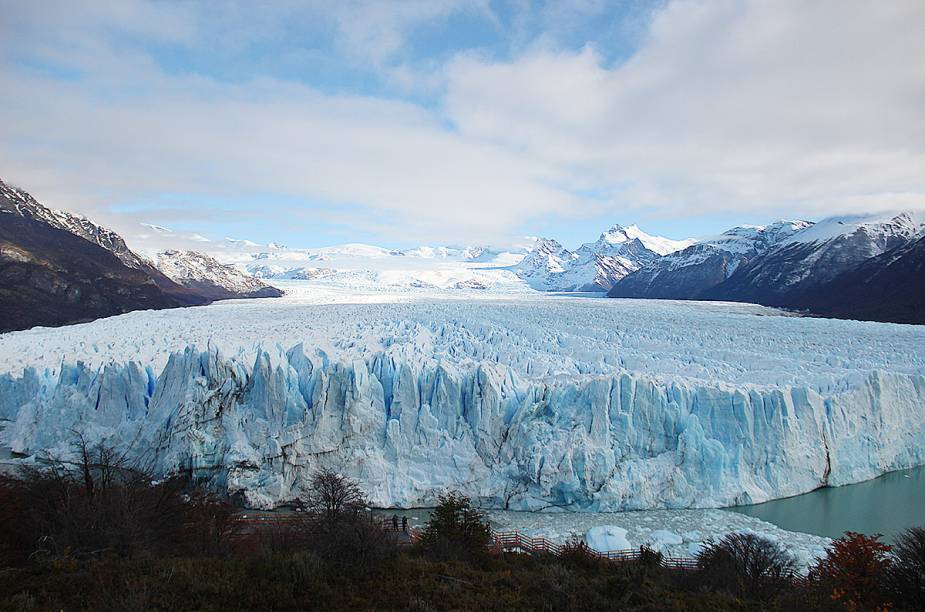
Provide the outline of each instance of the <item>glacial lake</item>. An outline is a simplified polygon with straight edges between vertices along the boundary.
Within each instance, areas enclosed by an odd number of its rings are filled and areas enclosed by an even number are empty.
[[[691,556],[695,551],[686,549],[688,532],[699,532],[699,537],[714,537],[725,532],[748,528],[774,536],[782,541],[808,565],[811,554],[821,554],[822,546],[816,536],[835,538],[850,530],[870,535],[880,533],[886,542],[893,542],[895,537],[906,528],[925,525],[925,466],[888,473],[875,479],[852,485],[819,489],[805,494],[755,505],[711,510],[660,510],[617,513],[537,513],[488,510],[486,515],[498,529],[516,529],[532,535],[544,535],[560,542],[565,541],[572,534],[581,534],[594,525],[612,524],[628,528],[630,541],[635,545],[643,542],[649,532],[658,529],[667,529],[685,536],[685,544],[669,552],[678,556]],[[383,509],[379,511],[385,518],[395,514],[407,517],[412,526],[423,527],[430,518],[430,508],[401,510]]]
[[[755,517],[788,530],[835,538],[850,530],[867,534],[881,533],[889,543],[906,528],[925,525],[925,466],[888,473],[875,479],[856,484],[837,487],[822,488],[805,494],[754,505],[729,508],[727,510]]]

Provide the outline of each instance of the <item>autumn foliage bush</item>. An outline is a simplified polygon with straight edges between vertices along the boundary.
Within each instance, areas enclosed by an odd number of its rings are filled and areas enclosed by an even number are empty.
[[[925,610],[925,529],[909,529],[890,547],[875,537],[850,532],[835,541],[805,579],[795,576],[794,560],[779,544],[751,533],[731,534],[706,546],[698,559],[699,571],[663,568],[660,553],[644,548],[638,561],[608,561],[592,553],[577,536],[561,547],[562,555],[492,554],[490,526],[468,498],[452,492],[441,497],[418,547],[399,547],[408,537],[381,529],[357,483],[324,469],[314,475],[299,513],[247,527],[227,500],[204,491],[183,478],[156,479],[107,447],[80,445],[72,460],[0,476],[0,610],[39,609],[143,610],[148,609],[453,609]]]
[[[890,603],[885,581],[892,562],[891,553],[892,547],[881,542],[879,534],[871,536],[849,531],[843,536],[833,541],[825,557],[820,559],[810,570],[809,578],[817,587],[825,590],[833,601],[842,603],[848,610],[864,610],[887,609]]]

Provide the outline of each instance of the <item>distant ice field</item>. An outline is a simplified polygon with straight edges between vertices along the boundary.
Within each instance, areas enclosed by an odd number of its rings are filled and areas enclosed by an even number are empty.
[[[220,302],[205,307],[137,312],[63,328],[42,328],[0,335],[0,371],[17,375],[29,366],[54,373],[60,364],[82,361],[89,366],[136,361],[159,371],[171,353],[191,346],[216,346],[227,357],[252,358],[258,349],[277,345],[285,350],[301,342],[307,351],[323,350],[334,361],[361,359],[382,351],[411,362],[447,361],[464,366],[488,361],[507,365],[527,380],[575,379],[625,371],[657,379],[702,381],[739,387],[755,385],[801,385],[829,394],[852,385],[875,370],[912,374],[925,373],[925,327],[796,317],[770,308],[744,304],[569,297],[536,293],[493,294],[475,290],[382,292],[350,290],[314,281],[291,281],[281,285],[289,292],[285,298]]]

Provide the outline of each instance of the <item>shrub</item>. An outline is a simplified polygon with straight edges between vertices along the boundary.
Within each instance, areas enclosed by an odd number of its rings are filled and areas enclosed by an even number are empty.
[[[5,565],[22,563],[35,549],[37,536],[31,524],[30,515],[30,509],[22,482],[19,478],[8,474],[0,473],[0,564]]]
[[[700,577],[704,585],[739,596],[750,596],[764,600],[771,599],[790,584],[797,568],[793,557],[777,543],[752,533],[730,533],[717,542],[708,541],[697,556]]]
[[[237,520],[237,511],[229,501],[214,494],[196,490],[190,493],[189,498],[185,506],[184,536],[185,544],[194,554],[215,555],[225,554],[229,551],[232,540],[240,532],[240,524]]]
[[[485,557],[491,538],[490,529],[482,514],[472,507],[470,499],[458,493],[451,492],[440,496],[436,507],[422,536],[422,544],[427,551],[441,558],[470,560]]]
[[[341,573],[356,577],[360,577],[376,573],[384,561],[394,556],[397,552],[397,548],[380,525],[361,519],[348,522],[341,522],[331,529],[315,533],[308,539],[308,546],[329,566]]]
[[[281,518],[277,520],[266,520],[262,522],[260,528],[254,532],[254,541],[258,549],[264,556],[269,556],[292,552],[305,549],[309,543],[309,539],[313,534],[314,522],[306,517],[302,521],[294,522]]]
[[[891,547],[879,541],[880,535],[869,536],[849,531],[843,536],[835,540],[827,550],[826,556],[818,561],[811,570],[809,576],[818,586],[828,591],[832,600],[842,603],[850,609],[873,609],[887,606],[884,584],[890,565],[890,555]]]
[[[56,557],[83,556],[111,553],[128,556],[154,553],[174,546],[183,540],[185,513],[182,482],[178,479],[155,481],[151,474],[131,465],[111,448],[101,445],[90,447],[81,438],[77,444],[76,461],[55,461],[43,468],[22,468],[17,474],[4,476],[0,485],[0,496],[4,497],[4,555],[9,563],[17,563],[39,553]]]
[[[911,528],[902,533],[897,540],[893,550],[893,562],[887,573],[889,587],[894,599],[894,603],[911,609],[925,610],[925,528]]]
[[[597,568],[601,563],[600,558],[594,553],[583,539],[578,534],[574,534],[561,546],[559,557],[562,562],[568,566],[585,569]]]
[[[664,555],[659,551],[657,551],[646,545],[640,546],[639,564],[645,567],[654,568],[662,567],[661,566],[664,560]]]

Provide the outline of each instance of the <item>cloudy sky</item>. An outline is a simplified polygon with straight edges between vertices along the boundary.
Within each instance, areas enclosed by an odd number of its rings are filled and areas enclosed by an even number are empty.
[[[230,236],[309,247],[358,240],[392,246],[445,243],[497,243],[524,234],[556,236],[569,246],[591,239],[612,223],[631,223],[674,238],[714,234],[736,223],[925,207],[925,1],[779,0],[501,2],[491,0],[198,2],[0,0],[0,177],[32,192],[47,205],[79,211],[134,237],[144,221],[217,239]]]

